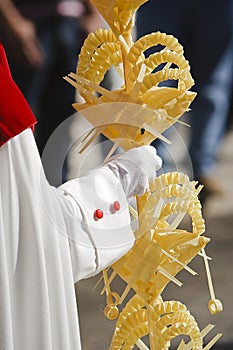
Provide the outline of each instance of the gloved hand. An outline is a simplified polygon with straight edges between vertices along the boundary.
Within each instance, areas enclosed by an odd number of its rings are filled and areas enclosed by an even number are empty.
[[[162,165],[162,160],[157,154],[156,149],[152,146],[140,146],[142,147],[135,148],[128,151],[123,154],[112,159],[104,165],[110,168],[113,172],[119,179],[128,198],[138,195],[139,196],[144,194],[149,188],[149,182],[153,180],[156,176],[156,170],[160,169]]]
[[[0,146],[11,138],[20,133],[28,127],[32,127],[37,122],[30,108],[23,95],[13,80],[10,71],[4,49],[0,42]]]

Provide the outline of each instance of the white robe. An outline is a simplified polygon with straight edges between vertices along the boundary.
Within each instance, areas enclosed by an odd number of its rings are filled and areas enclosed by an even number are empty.
[[[127,201],[123,190],[118,180],[108,168],[100,168],[81,178],[69,182],[57,189],[49,185],[44,175],[40,159],[31,129],[27,129],[9,141],[0,148],[0,350],[77,350],[81,349],[76,301],[74,287],[74,283],[79,280],[95,274],[127,252],[134,242],[134,236],[130,226],[130,218],[127,207]],[[119,212],[110,211],[111,204],[116,200],[120,201],[121,207]],[[104,213],[103,219],[94,220],[94,211],[98,208],[102,209]]]

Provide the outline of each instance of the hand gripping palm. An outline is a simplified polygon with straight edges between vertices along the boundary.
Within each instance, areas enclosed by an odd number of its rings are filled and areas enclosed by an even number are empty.
[[[130,207],[131,214],[138,222],[139,229],[135,230],[136,243],[126,255],[103,272],[104,286],[102,293],[106,292],[106,306],[104,312],[109,319],[118,318],[110,349],[133,349],[135,345],[141,349],[149,349],[140,338],[149,335],[150,349],[168,349],[173,338],[181,334],[189,336],[190,340],[187,345],[182,339],[177,350],[200,349],[209,350],[222,334],[218,334],[203,348],[203,338],[214,326],[209,325],[201,331],[194,318],[183,304],[177,301],[163,301],[161,295],[166,285],[171,281],[179,285],[183,284],[174,276],[184,268],[194,276],[195,272],[187,264],[199,253],[204,259],[210,291],[209,311],[213,314],[222,310],[222,303],[215,297],[207,258],[204,248],[210,239],[202,236],[205,228],[198,196],[202,186],[190,181],[185,174],[175,172],[161,175],[150,183],[150,190],[144,195],[137,198],[137,210]],[[91,0],[108,23],[111,29],[100,29],[90,34],[84,43],[80,55],[76,73],[70,73],[65,79],[78,89],[85,102],[73,105],[75,109],[81,112],[93,126],[92,130],[86,134],[78,149],[81,154],[93,141],[101,133],[114,143],[105,161],[106,162],[119,145],[125,150],[142,145],[148,145],[157,137],[168,143],[169,141],[161,134],[179,119],[188,109],[196,94],[188,90],[195,84],[190,73],[189,63],[184,57],[182,47],[173,36],[158,32],[144,36],[134,43],[131,35],[136,9],[147,0]],[[110,91],[100,86],[105,74],[114,65],[122,75],[124,83],[120,90]],[[110,289],[110,285],[117,274],[127,284],[121,296]],[[179,229],[178,226],[186,213],[192,219],[192,232]],[[162,50],[145,58],[144,51],[151,47],[161,45]],[[123,303],[130,290],[135,292],[120,314],[117,306]],[[168,80],[176,81],[176,87],[165,86]]]

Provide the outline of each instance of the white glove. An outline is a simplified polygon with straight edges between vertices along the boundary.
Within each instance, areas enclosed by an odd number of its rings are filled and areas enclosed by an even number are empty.
[[[127,198],[129,198],[137,195],[139,196],[144,194],[149,188],[149,182],[153,180],[156,176],[156,170],[160,169],[162,165],[162,160],[157,154],[156,149],[152,146],[140,146],[142,147],[135,148],[128,151],[123,154],[112,159],[104,165],[109,167],[121,182]]]

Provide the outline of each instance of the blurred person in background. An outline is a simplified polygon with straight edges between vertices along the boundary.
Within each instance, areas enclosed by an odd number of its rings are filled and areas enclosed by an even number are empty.
[[[204,2],[200,0],[157,0],[148,2],[139,8],[137,20],[137,37],[157,31],[165,32],[176,37],[184,47],[186,58],[190,61],[191,71],[195,81],[194,89],[198,94],[192,105],[190,118],[191,130],[189,149],[193,170],[194,179],[199,181],[204,185],[204,189],[201,193],[202,202],[211,194],[223,193],[223,189],[214,177],[214,169],[220,143],[225,133],[230,105],[233,81],[233,0],[222,1],[216,0],[208,0]],[[162,153],[165,162],[164,146],[160,145],[158,152]],[[145,54],[151,54],[151,50]]]
[[[0,0],[0,34],[8,55],[13,77],[25,96],[38,119],[38,124],[36,128],[36,138],[39,150],[41,154],[51,134],[67,117],[74,113],[72,105],[75,99],[75,90],[61,78],[76,69],[78,54],[85,38],[91,32],[104,25],[104,21],[93,5],[87,0],[11,0]],[[67,129],[62,136],[63,138],[59,143],[57,152],[61,154],[68,143],[69,136]],[[59,180],[53,177],[48,180],[55,185],[59,185]],[[65,173],[67,172],[65,165]]]

